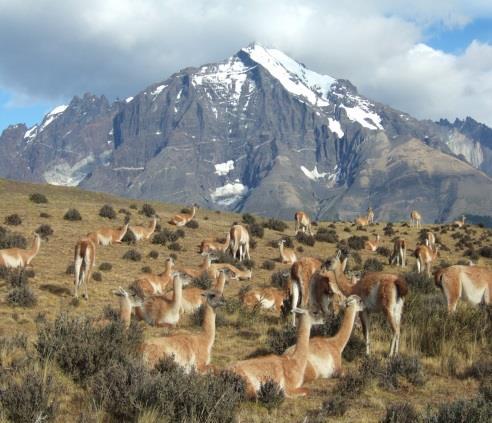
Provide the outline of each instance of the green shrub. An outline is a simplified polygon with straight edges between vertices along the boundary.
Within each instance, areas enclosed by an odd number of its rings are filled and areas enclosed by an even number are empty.
[[[266,228],[277,231],[282,232],[288,228],[287,224],[284,222],[280,220],[271,218],[266,222],[262,225]]]
[[[101,282],[102,280],[102,274],[99,272],[93,272],[92,275],[92,279],[97,282]]]
[[[155,214],[155,210],[151,205],[146,203],[147,204],[143,204],[140,213],[146,216],[147,217],[153,217]],[[131,206],[130,207],[131,209]]]
[[[72,221],[78,221],[82,220],[82,218],[78,210],[73,208],[72,208],[68,210],[63,217],[65,220]]]
[[[51,215],[45,212],[42,212],[38,215],[42,218],[51,218]]]
[[[335,230],[331,229],[329,230],[325,228],[319,228],[315,236],[316,241],[330,243],[336,244],[339,240],[338,236]]]
[[[271,275],[271,282],[272,286],[283,289],[286,288],[290,278],[290,272],[288,271],[277,271]]]
[[[208,273],[207,272],[203,272],[200,276],[197,277],[192,279],[192,285],[198,288],[202,289],[207,290],[211,288],[213,282]]]
[[[72,263],[68,265],[66,269],[65,274],[70,275],[74,275],[75,273],[75,267],[74,263]]]
[[[6,299],[7,303],[13,306],[28,307],[34,307],[37,303],[37,297],[28,285],[25,284],[18,287],[16,287],[9,291]]]
[[[177,242],[174,242],[168,245],[168,249],[174,251],[181,251],[183,249],[181,245]]]
[[[423,421],[426,423],[462,423],[466,422],[483,423],[489,423],[492,419],[492,403],[480,397],[469,400],[457,400],[453,402],[441,404],[436,412],[430,412],[424,417]]]
[[[404,276],[407,282],[410,289],[423,293],[430,293],[435,292],[435,287],[434,280],[428,276],[425,272],[420,273],[414,272],[407,272]]]
[[[414,423],[420,421],[420,416],[415,409],[410,403],[398,403],[389,405],[386,409],[386,414],[380,422],[383,423]]]
[[[271,271],[275,269],[275,262],[271,260],[265,260],[262,265],[261,267],[266,270],[267,270]]]
[[[32,193],[29,197],[30,201],[37,204],[44,204],[48,203],[48,199],[47,198],[44,194],[38,193]]]
[[[169,242],[172,243],[177,241],[179,237],[177,233],[167,229],[162,229],[161,231],[154,234],[152,240],[152,244],[165,245]]]
[[[159,252],[155,250],[151,250],[148,255],[149,257],[153,259],[157,259],[159,256]]]
[[[106,205],[103,205],[99,211],[99,216],[110,219],[115,219],[117,215],[115,211],[111,205]]]
[[[131,230],[127,230],[124,236],[121,240],[122,242],[127,244],[130,245],[135,245],[137,240],[134,234]]]
[[[6,216],[5,220],[5,224],[11,225],[12,226],[16,226],[22,224],[22,220],[19,215],[15,213],[16,214],[13,214]]]
[[[347,239],[348,246],[352,249],[356,250],[360,250],[364,249],[365,242],[368,240],[368,236],[352,236]]]
[[[27,241],[25,237],[17,233],[13,233],[10,231],[0,226],[0,249],[15,248],[23,248],[23,249],[27,247]]]

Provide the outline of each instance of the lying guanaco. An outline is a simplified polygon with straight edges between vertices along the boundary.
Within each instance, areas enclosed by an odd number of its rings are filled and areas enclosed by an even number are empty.
[[[185,213],[177,214],[167,223],[177,226],[184,226],[190,221],[194,218],[196,212],[197,206],[193,205],[191,213]]]
[[[120,243],[123,238],[128,230],[129,225],[127,222],[123,227],[115,229],[111,228],[102,228],[95,231],[87,234],[87,238],[91,239],[96,245],[101,245],[106,246],[111,245],[114,243]]]
[[[285,247],[284,245],[286,241],[283,239],[278,242],[278,243],[280,255],[280,259],[283,264],[292,264],[296,262],[297,261],[297,257],[294,251],[294,250]]]
[[[376,238],[374,241],[366,240],[364,244],[365,249],[370,251],[372,252],[376,252],[378,248],[380,240],[380,237],[378,233],[376,236]]]
[[[39,252],[41,243],[41,238],[39,234],[33,233],[34,237],[31,248],[27,249],[16,248],[0,249],[0,267],[9,268],[25,267],[29,265]]]
[[[154,232],[157,224],[157,218],[158,217],[154,216],[152,222],[149,223],[148,227],[140,226],[129,226],[129,230],[134,234],[135,238],[137,241],[149,239]]]
[[[215,252],[220,252],[225,253],[229,247],[230,243],[230,233],[228,232],[225,240],[223,243],[216,241],[208,239],[202,241],[198,248],[200,254],[207,254]]]
[[[461,228],[465,226],[465,222],[466,216],[464,215],[463,214],[461,220],[455,220],[452,224],[458,227]]]
[[[165,267],[163,272],[157,275],[149,273],[144,274],[139,276],[136,281],[132,284],[132,288],[142,297],[159,294],[163,294],[166,288],[171,284],[172,280],[172,275],[174,267],[174,260],[171,258],[167,258],[165,262]]]
[[[267,287],[263,288],[259,287],[255,287],[244,291],[240,295],[240,300],[247,308],[252,308],[258,305],[262,308],[267,310],[272,309],[277,313],[281,313],[281,308],[286,297],[285,290],[271,287]]]

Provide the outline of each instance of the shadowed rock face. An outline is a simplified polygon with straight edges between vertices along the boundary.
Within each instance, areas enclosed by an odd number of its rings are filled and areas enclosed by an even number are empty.
[[[296,210],[303,209],[317,219],[330,218],[353,219],[371,205],[380,219],[407,219],[411,208],[421,209],[425,221],[445,220],[467,213],[479,216],[492,214],[492,179],[491,150],[492,130],[472,120],[436,123],[417,120],[406,114],[361,96],[350,82],[314,73],[280,52],[253,44],[221,63],[185,69],[131,97],[111,104],[104,98],[87,94],[82,98],[75,97],[67,107],[56,108],[38,125],[29,129],[22,124],[9,127],[0,137],[0,177],[71,185],[138,198],[156,199],[178,203],[196,202],[207,207],[249,212],[290,219]]]

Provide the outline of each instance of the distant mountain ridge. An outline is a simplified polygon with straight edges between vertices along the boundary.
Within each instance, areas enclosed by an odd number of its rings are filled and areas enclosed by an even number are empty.
[[[278,50],[251,44],[223,62],[184,69],[124,100],[111,103],[105,98],[87,94],[55,109],[39,124],[29,128],[22,124],[9,126],[0,137],[0,177],[75,186],[137,198],[157,199],[177,203],[197,202],[207,207],[255,213],[290,219],[296,210],[303,209],[318,219],[352,219],[371,205],[380,219],[406,219],[411,208],[419,208],[427,222],[447,220],[465,213],[480,216],[492,216],[492,129],[469,118],[464,121],[420,121],[407,114],[362,96],[350,82],[313,72]]]

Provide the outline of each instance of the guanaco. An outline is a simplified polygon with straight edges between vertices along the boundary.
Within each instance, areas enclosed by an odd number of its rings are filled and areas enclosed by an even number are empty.
[[[245,258],[250,259],[249,249],[250,237],[248,232],[246,228],[241,225],[237,224],[230,227],[230,232],[231,244],[230,244],[233,257],[243,261]]]
[[[133,289],[142,297],[158,294],[163,294],[166,288],[170,285],[172,281],[172,277],[175,261],[171,258],[167,258],[165,262],[165,266],[163,272],[157,275],[149,273],[146,273],[138,277],[136,281],[132,285]]]
[[[41,243],[41,238],[38,233],[34,233],[34,238],[32,243],[31,248],[27,249],[16,248],[0,249],[0,267],[9,268],[24,267],[28,266],[38,253],[40,249]]]
[[[78,289],[84,284],[84,292],[83,297],[88,300],[88,290],[87,283],[90,279],[95,262],[96,254],[96,245],[90,238],[82,238],[75,246],[74,261],[75,279],[74,283],[75,287],[74,296],[78,299]]]
[[[300,322],[297,331],[297,339],[294,351],[288,356],[270,355],[258,357],[237,362],[227,368],[243,378],[246,384],[246,395],[250,398],[255,398],[262,384],[270,380],[275,382],[284,390],[286,397],[304,396],[308,394],[308,390],[302,387],[309,349],[309,340],[311,325],[311,319],[308,312],[297,308],[296,313],[300,314]]]
[[[304,233],[308,232],[311,236],[313,235],[311,225],[311,221],[309,217],[306,213],[302,211],[297,211],[294,216],[295,224],[295,234],[296,234],[300,231]]]
[[[320,378],[328,378],[340,376],[342,372],[342,354],[348,342],[352,332],[357,313],[364,309],[364,305],[359,296],[351,295],[344,301],[343,306],[345,310],[344,316],[340,327],[336,335],[330,338],[322,337],[314,337],[309,340],[309,353],[307,359],[307,364],[304,376],[304,383]],[[295,347],[289,347],[284,353],[284,355],[289,355],[293,353]]]
[[[188,374],[194,367],[199,372],[205,372],[210,364],[213,346],[216,332],[215,323],[216,314],[215,309],[225,304],[222,294],[214,291],[207,291],[202,294],[205,299],[205,309],[202,326],[202,332],[194,334],[179,334],[168,336],[151,338],[145,341],[142,346],[143,358],[144,362],[150,367],[154,367],[162,357],[173,357],[176,363],[183,367]]]
[[[197,205],[195,203],[192,207],[192,209],[191,213],[185,213],[177,214],[167,223],[177,226],[184,226],[190,221],[194,218],[197,209]]]
[[[142,299],[135,293],[130,293],[126,291],[121,287],[119,287],[118,290],[112,290],[113,294],[119,297],[119,318],[124,324],[127,329],[130,325],[131,321],[132,310],[137,307],[141,307],[143,304]]]
[[[407,249],[405,239],[398,238],[394,240],[393,252],[389,259],[389,264],[392,265],[396,263],[397,266],[406,267],[406,255]]]
[[[461,220],[455,220],[452,224],[458,227],[461,228],[465,226],[465,222],[466,216],[464,215],[463,214]]]
[[[431,250],[435,250],[436,243],[436,239],[434,233],[430,231],[428,231],[425,236],[425,245],[429,247]]]
[[[311,279],[315,272],[319,270],[322,264],[320,260],[310,257],[303,257],[294,263],[291,268],[291,297],[292,311],[295,311],[299,305],[304,308],[308,306],[310,285]],[[296,314],[293,312],[292,319],[292,324],[295,325]]]
[[[87,234],[87,238],[91,239],[96,245],[101,245],[106,246],[111,245],[114,243],[120,243],[123,238],[128,230],[129,225],[127,222],[123,227],[115,229],[111,228],[102,228],[95,231]]]
[[[286,241],[283,239],[278,242],[278,243],[280,255],[280,259],[283,264],[292,264],[296,262],[297,261],[297,257],[294,251],[294,250],[285,247],[284,245]]]
[[[421,215],[417,210],[413,210],[410,214],[410,226],[416,226],[417,229],[421,227],[421,219],[422,219]]]
[[[492,270],[486,268],[473,265],[454,265],[443,269],[438,270],[434,273],[435,283],[442,291],[447,302],[448,312],[455,312],[459,298],[473,305],[477,305],[481,303],[492,304]]]
[[[225,253],[230,245],[230,234],[228,231],[225,241],[222,243],[217,241],[209,240],[203,240],[199,246],[199,253],[203,255],[208,254],[214,252],[220,252]]]
[[[240,295],[240,300],[247,308],[252,308],[258,305],[262,308],[268,310],[273,309],[277,313],[281,313],[281,308],[286,297],[285,290],[271,287],[267,287],[263,288],[259,287],[255,287],[244,291]]]
[[[154,232],[157,224],[157,218],[158,217],[154,216],[152,222],[149,223],[148,227],[140,226],[129,226],[129,230],[134,234],[137,241],[149,239]]]
[[[366,226],[373,222],[374,218],[374,214],[371,208],[369,207],[367,211],[367,215],[365,216],[360,216],[355,219],[355,225],[358,226]]]
[[[369,323],[369,313],[376,312],[383,312],[386,316],[388,322],[393,332],[389,355],[392,356],[398,353],[399,347],[401,318],[404,304],[404,298],[408,292],[408,288],[405,280],[400,276],[382,272],[375,272],[367,273],[353,286],[343,272],[347,259],[346,257],[342,262],[339,254],[333,261],[329,269],[325,268],[321,269],[320,274],[325,277],[334,292],[346,297],[353,295],[358,295],[363,301],[365,308],[360,314],[362,326],[366,343],[366,354],[370,354]]]
[[[378,233],[376,236],[376,239],[373,241],[367,240],[369,241],[365,241],[364,245],[365,249],[374,252],[376,252],[378,248],[380,240],[380,237]]]
[[[413,255],[417,258],[417,272],[420,273],[426,271],[427,275],[431,278],[432,262],[435,261],[439,254],[439,245],[436,246],[434,251],[429,247],[425,245],[418,245]]]

